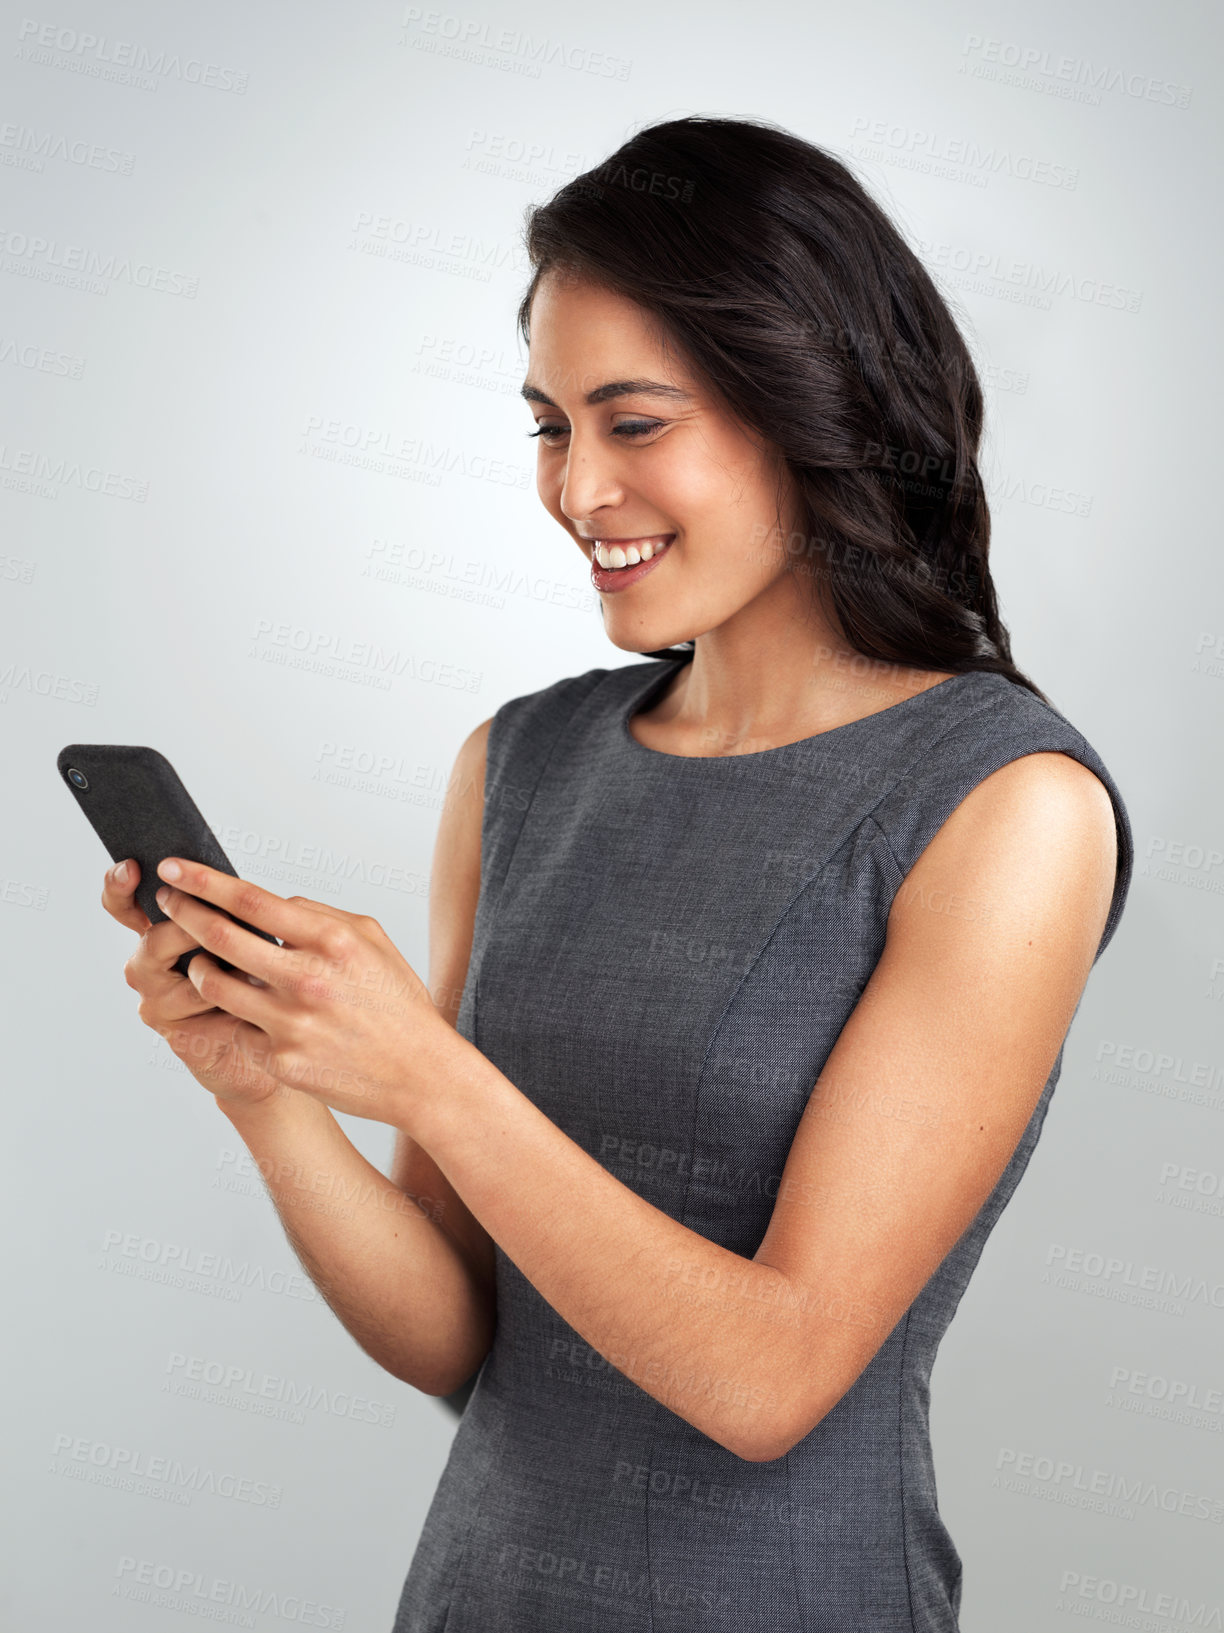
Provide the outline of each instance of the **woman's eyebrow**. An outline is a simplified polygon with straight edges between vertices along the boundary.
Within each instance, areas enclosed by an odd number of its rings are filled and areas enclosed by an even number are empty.
[[[609,382],[587,393],[585,401],[588,405],[595,405],[616,397],[634,395],[663,397],[673,400],[687,402],[692,400],[690,394],[676,386],[646,379]],[[540,389],[529,383],[524,383],[521,388],[521,397],[554,408],[558,406]]]

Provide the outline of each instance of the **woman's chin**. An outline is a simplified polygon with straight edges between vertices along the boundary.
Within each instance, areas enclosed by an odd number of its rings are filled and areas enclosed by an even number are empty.
[[[606,625],[604,632],[612,645],[625,652],[643,654],[656,652],[679,646],[692,639],[691,635],[660,632],[657,638],[645,633],[639,627],[619,633]]]

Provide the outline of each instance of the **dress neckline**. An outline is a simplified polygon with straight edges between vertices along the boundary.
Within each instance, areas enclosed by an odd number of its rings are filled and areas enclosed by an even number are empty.
[[[727,755],[679,755],[647,747],[632,735],[628,724],[636,713],[644,711],[683,664],[692,661],[687,657],[657,662],[658,672],[648,671],[642,685],[632,688],[630,696],[618,712],[619,737],[630,752],[659,761],[713,763],[759,760],[793,753],[821,739],[835,738],[887,715],[911,708],[925,698],[946,688],[959,687],[983,671],[962,672],[859,718],[791,742],[768,749]]]

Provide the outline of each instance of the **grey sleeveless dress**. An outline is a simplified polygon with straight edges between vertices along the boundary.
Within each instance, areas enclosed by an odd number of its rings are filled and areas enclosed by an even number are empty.
[[[1113,799],[1120,851],[1115,893],[1097,956],[1115,933],[1131,878],[1133,837],[1120,792],[1093,748],[1062,715],[1001,675],[961,674],[859,720],[787,746],[725,758],[684,758],[645,748],[627,730],[685,659],[594,669],[503,704],[490,726],[479,908],[458,1028],[569,1136],[657,1209],[748,1259],[764,1237],[793,1135],[819,1072],[881,954],[890,904],[905,875],[951,811],[988,773],[1029,752],[1062,751],[1092,769]],[[584,1342],[498,1248],[496,1339],[477,1377],[403,1587],[393,1633],[780,1633],[956,1633],[962,1561],[938,1511],[928,1426],[929,1377],[936,1352],[991,1230],[1028,1164],[1062,1065],[1062,1047],[1027,1129],[991,1196],[850,1390],[790,1454],[763,1464],[741,1460],[660,1404]]]

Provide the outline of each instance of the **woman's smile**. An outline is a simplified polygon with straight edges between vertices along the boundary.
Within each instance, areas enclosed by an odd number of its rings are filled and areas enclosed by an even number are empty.
[[[595,589],[600,592],[616,591],[630,586],[645,576],[669,550],[675,533],[640,538],[592,540],[591,577]]]

